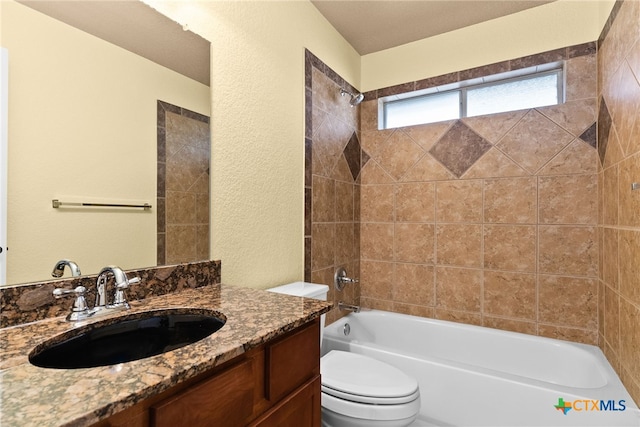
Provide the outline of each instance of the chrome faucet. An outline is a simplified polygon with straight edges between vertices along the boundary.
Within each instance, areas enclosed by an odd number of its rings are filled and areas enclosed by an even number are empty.
[[[98,276],[96,284],[96,301],[93,308],[89,309],[84,296],[86,290],[83,286],[79,286],[72,290],[58,288],[53,291],[54,297],[59,298],[67,296],[75,296],[76,298],[72,307],[72,311],[66,318],[67,321],[74,321],[83,320],[93,316],[110,313],[114,310],[122,310],[130,308],[124,291],[132,284],[141,282],[139,277],[128,279],[126,274],[117,266],[107,266],[101,270]],[[110,275],[114,276],[115,289],[112,303],[108,303],[106,295],[106,286]]]
[[[336,290],[341,291],[343,290],[346,284],[355,284],[359,282],[358,279],[354,279],[347,276],[347,273],[344,267],[339,267],[336,271],[334,275],[334,286]]]
[[[96,301],[93,309],[107,308],[112,309],[123,308],[128,309],[129,305],[127,301],[124,292],[131,284],[139,283],[140,279],[137,277],[129,280],[124,272],[118,266],[106,266],[99,273],[96,286],[97,286]],[[109,304],[106,297],[106,287],[108,280],[110,274],[114,277],[115,287],[113,302]]]
[[[70,260],[66,259],[62,259],[56,263],[52,272],[52,276],[58,278],[62,277],[64,273],[65,266],[68,266],[70,270],[73,277],[81,276],[81,272],[79,266],[74,262]]]
[[[361,307],[359,306],[347,304],[342,301],[339,301],[338,306],[339,310],[344,310],[359,313],[361,309]]]

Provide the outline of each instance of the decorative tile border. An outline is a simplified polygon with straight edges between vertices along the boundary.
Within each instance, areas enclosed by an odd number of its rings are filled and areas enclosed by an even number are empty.
[[[510,60],[446,74],[421,80],[401,84],[370,91],[365,93],[365,99],[370,100],[439,86],[505,72],[518,70],[538,65],[565,60],[596,53],[597,42],[583,43],[585,44],[576,45],[536,54]]]
[[[88,275],[74,278],[46,281],[17,286],[0,288],[0,327],[7,327],[63,315],[69,312],[73,303],[73,298],[68,298],[56,300],[52,293],[54,289],[60,287],[70,289],[83,285],[87,290],[86,298],[90,305],[94,302],[97,275]],[[153,267],[126,271],[128,278],[140,277],[141,282],[130,287],[126,295],[130,301],[139,300],[152,296],[158,296],[185,289],[194,288],[220,283],[221,279],[221,261],[203,261],[169,266]]]

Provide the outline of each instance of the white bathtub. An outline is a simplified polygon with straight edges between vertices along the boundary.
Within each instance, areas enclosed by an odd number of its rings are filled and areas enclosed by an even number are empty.
[[[640,426],[640,412],[598,347],[504,331],[375,310],[349,315],[324,328],[323,354],[333,349],[365,354],[395,366],[418,379],[421,395],[421,411],[415,426]],[[574,405],[566,414],[556,408],[560,398]],[[344,335],[345,324],[349,324],[350,334]]]

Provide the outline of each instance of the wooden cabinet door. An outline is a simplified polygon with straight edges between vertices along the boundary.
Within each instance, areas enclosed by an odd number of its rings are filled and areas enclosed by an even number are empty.
[[[246,360],[215,376],[159,403],[150,407],[151,427],[174,427],[178,426],[201,427],[211,426],[230,427],[242,427],[252,417],[255,379],[251,360]]]
[[[295,392],[285,398],[277,405],[257,420],[249,425],[251,427],[321,427],[321,388],[320,375],[316,377],[301,387]]]

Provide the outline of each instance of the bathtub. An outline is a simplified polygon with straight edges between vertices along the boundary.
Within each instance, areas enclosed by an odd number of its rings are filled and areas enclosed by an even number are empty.
[[[463,324],[449,322],[375,310],[351,314],[324,328],[323,355],[332,350],[341,350],[367,355],[397,367],[418,380],[421,394],[421,412],[413,426],[640,426],[640,412],[600,349],[593,346]],[[571,407],[566,410],[556,409],[563,404]]]

